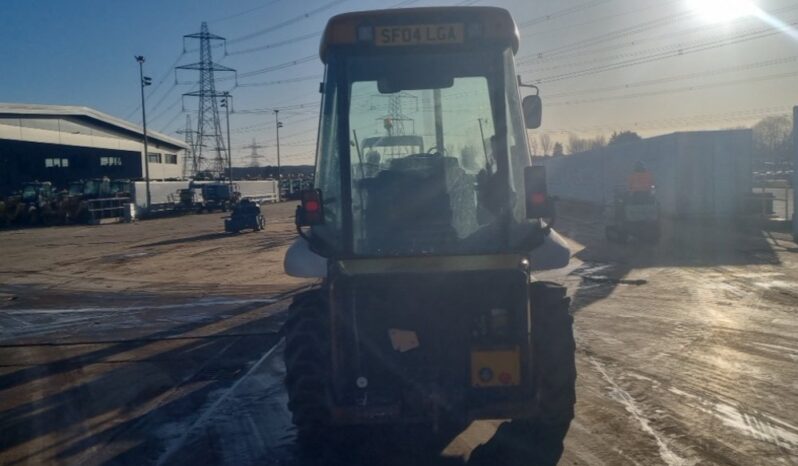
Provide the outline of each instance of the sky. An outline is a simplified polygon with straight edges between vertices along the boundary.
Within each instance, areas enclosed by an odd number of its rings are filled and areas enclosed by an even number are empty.
[[[517,21],[522,37],[516,60],[524,81],[539,82],[544,105],[543,127],[529,134],[534,140],[544,133],[563,143],[572,133],[586,138],[629,129],[648,136],[676,131],[749,126],[765,116],[788,113],[798,102],[798,3],[794,0],[754,0],[757,13],[734,18],[732,4],[744,4],[743,0],[469,0],[154,0],[122,1],[100,0],[3,0],[0,6],[0,56],[4,57],[0,78],[0,102],[83,105],[141,124],[137,55],[145,56],[145,74],[153,78],[153,86],[147,88],[147,119],[149,128],[181,138],[176,132],[186,127],[186,114],[196,119],[197,98],[180,96],[194,89],[199,73],[173,67],[198,61],[197,40],[183,40],[184,35],[198,32],[204,20],[212,33],[228,39],[213,49],[214,61],[238,71],[238,86],[231,73],[217,73],[217,90],[232,92],[234,110],[230,117],[234,163],[247,165],[253,139],[257,142],[261,165],[275,163],[274,108],[281,108],[281,153],[284,164],[312,163],[318,115],[318,84],[324,70],[318,58],[318,36],[331,16],[341,12],[403,6],[472,4],[506,7]]]

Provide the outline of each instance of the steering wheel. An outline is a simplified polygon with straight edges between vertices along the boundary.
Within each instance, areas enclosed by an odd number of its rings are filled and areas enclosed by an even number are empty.
[[[428,149],[426,153],[428,155],[440,155],[442,156],[446,155],[446,150],[444,147],[442,152],[439,152],[437,147],[433,146]]]

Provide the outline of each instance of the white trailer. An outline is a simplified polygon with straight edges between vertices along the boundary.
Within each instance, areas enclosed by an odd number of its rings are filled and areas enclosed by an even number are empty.
[[[242,199],[247,198],[257,203],[274,202],[279,202],[279,192],[277,180],[242,180],[233,182],[236,187]]]
[[[257,203],[274,202],[279,202],[279,190],[277,180],[233,180],[234,191],[240,193],[240,198],[247,198]],[[228,181],[223,180],[221,181],[192,181],[190,186],[200,188],[202,185],[211,184],[227,183]]]
[[[179,203],[179,190],[189,188],[190,181],[150,181],[150,195],[151,199],[150,212],[162,212],[176,209]],[[131,202],[136,205],[136,210],[140,212],[145,211],[147,206],[146,182],[142,181],[131,182]]]

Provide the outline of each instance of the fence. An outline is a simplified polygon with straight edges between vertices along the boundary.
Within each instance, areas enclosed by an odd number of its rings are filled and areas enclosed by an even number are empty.
[[[112,198],[108,198],[92,199],[84,201],[88,211],[90,224],[97,224],[121,222],[126,218],[130,208],[131,199],[128,197],[116,197]]]

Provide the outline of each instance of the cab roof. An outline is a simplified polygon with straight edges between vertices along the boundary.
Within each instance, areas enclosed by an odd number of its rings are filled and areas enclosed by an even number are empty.
[[[322,36],[319,55],[323,63],[327,63],[327,52],[330,47],[338,45],[355,45],[358,41],[358,27],[365,26],[408,25],[448,23],[480,24],[484,38],[492,40],[506,40],[516,53],[519,48],[520,37],[517,27],[508,10],[497,7],[422,7],[420,8],[409,8],[374,10],[346,13],[334,16],[328,22]]]

